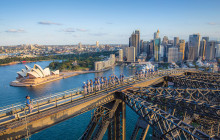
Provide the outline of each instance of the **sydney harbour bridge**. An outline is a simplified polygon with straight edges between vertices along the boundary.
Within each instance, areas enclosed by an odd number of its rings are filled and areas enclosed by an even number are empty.
[[[110,140],[122,139],[126,140],[126,122],[126,108],[129,107],[137,114],[136,123],[131,136],[129,139],[133,140],[138,139],[144,140],[150,132],[153,139],[206,139],[220,139],[220,74],[216,73],[210,73],[189,69],[176,69],[174,70],[166,70],[151,74],[146,77],[137,78],[136,76],[127,77],[123,83],[117,85],[113,85],[106,89],[88,94],[84,94],[82,90],[73,89],[58,93],[54,95],[33,100],[34,108],[33,113],[27,113],[28,108],[23,104],[16,104],[4,107],[0,111],[0,139],[12,139],[29,138],[33,134],[58,123],[86,112],[92,110],[92,117],[86,128],[79,139],[85,140],[94,139],[103,139],[104,135]]]

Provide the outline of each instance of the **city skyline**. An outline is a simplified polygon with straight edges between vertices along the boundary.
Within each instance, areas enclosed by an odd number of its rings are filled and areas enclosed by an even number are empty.
[[[216,0],[209,2],[204,0],[182,1],[175,1],[171,0],[167,1],[150,1],[118,1],[104,2],[99,0],[90,2],[90,1],[53,1],[53,3],[50,1],[24,1],[26,0],[16,1],[12,0],[10,1],[1,1],[0,10],[0,46],[9,45],[29,44],[52,45],[66,45],[77,44],[80,42],[83,44],[95,44],[97,40],[101,44],[128,44],[129,40],[128,39],[132,32],[138,28],[140,31],[140,39],[146,41],[153,39],[153,34],[158,28],[160,31],[160,39],[164,36],[168,36],[168,38],[173,40],[176,36],[187,41],[188,41],[190,35],[196,33],[200,33],[201,36],[209,36],[211,40],[220,40],[220,20],[218,14],[220,10],[218,6],[220,2]]]

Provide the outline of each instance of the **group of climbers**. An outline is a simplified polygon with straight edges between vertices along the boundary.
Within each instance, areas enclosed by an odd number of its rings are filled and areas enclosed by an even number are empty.
[[[113,74],[114,75],[109,76],[109,78],[105,77],[95,78],[93,82],[92,78],[91,80],[87,80],[87,82],[84,82],[82,87],[84,91],[84,94],[91,93],[95,91],[99,91],[103,89],[105,89],[111,86],[113,86],[117,84],[120,84],[124,82],[124,76],[122,73],[118,78],[117,76]]]

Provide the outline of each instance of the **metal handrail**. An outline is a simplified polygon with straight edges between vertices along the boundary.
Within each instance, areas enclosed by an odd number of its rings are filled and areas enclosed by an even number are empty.
[[[56,93],[52,95],[46,96],[41,97],[33,99],[32,102],[33,106],[40,103],[50,103],[50,101],[54,99],[55,100],[57,100],[57,98],[69,96],[67,95],[71,95],[71,97],[73,93],[82,92],[82,88],[77,88],[79,89],[73,88],[75,89],[72,89],[61,92]],[[4,106],[5,107],[0,107],[0,116],[5,113],[12,112],[13,112],[14,109],[18,110],[21,109],[21,110],[26,107],[26,103],[22,103],[20,102],[15,104]],[[189,69],[183,70],[184,69],[177,70],[179,69],[174,69],[170,70],[164,70],[159,72],[159,71],[153,75],[149,75],[150,77],[153,76],[153,77],[160,76],[161,73],[163,76],[168,75],[174,73],[180,72],[184,72],[188,70],[189,72]],[[128,82],[132,80],[135,80],[136,78],[136,76],[134,75],[127,77],[124,78],[125,82],[127,80]]]

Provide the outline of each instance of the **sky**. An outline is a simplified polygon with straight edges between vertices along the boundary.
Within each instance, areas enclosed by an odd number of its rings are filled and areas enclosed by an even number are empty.
[[[31,44],[48,45],[71,45],[80,43],[85,44],[95,44],[96,40],[101,44],[128,44],[129,37],[134,30],[139,29],[140,31],[140,38],[146,41],[148,41],[153,38],[153,33],[159,29],[161,38],[166,35],[169,39],[173,39],[174,36],[178,36],[182,39],[188,40],[189,35],[195,33],[200,33],[201,36],[208,36],[213,40],[220,40],[220,0],[0,0],[0,46],[9,45]]]

